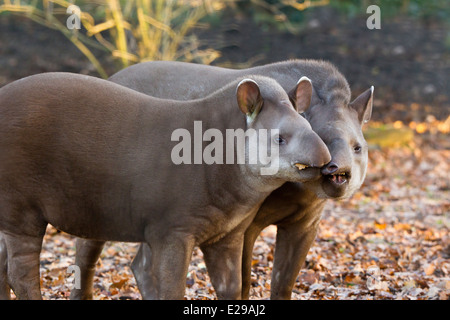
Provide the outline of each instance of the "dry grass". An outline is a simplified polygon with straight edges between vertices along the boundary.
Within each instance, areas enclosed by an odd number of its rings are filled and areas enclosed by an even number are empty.
[[[139,62],[155,60],[177,60],[209,64],[220,56],[220,52],[213,48],[203,47],[198,39],[191,32],[194,28],[202,26],[201,20],[210,14],[218,12],[227,7],[237,8],[234,4],[237,0],[97,0],[90,1],[38,0],[2,0],[0,4],[0,13],[10,13],[28,18],[42,25],[59,31],[67,37],[89,60],[95,67],[100,76],[104,78],[108,76],[102,64],[92,51],[93,47],[109,52],[116,62],[118,70]],[[285,7],[292,7],[297,10],[302,11],[310,7],[329,4],[329,0],[320,0],[299,2],[295,0],[283,0],[273,4],[263,0],[251,0],[252,4],[270,13],[276,21],[285,24],[288,30],[296,30],[290,24],[288,19],[281,9]],[[77,11],[67,10],[74,2],[80,9],[79,16],[82,27],[80,30],[67,28],[66,21]]]
[[[210,63],[220,55],[219,51],[209,48],[202,50],[197,39],[188,33],[199,24],[200,20],[210,13],[223,9],[227,1],[207,0],[190,1],[182,0],[134,0],[130,1],[108,0],[86,2],[82,1],[78,2],[81,10],[80,18],[83,29],[67,29],[66,21],[73,12],[67,13],[67,8],[73,4],[66,0],[22,1],[13,1],[5,0],[0,6],[0,13],[7,12],[26,17],[47,27],[58,30],[68,38],[90,61],[95,67],[100,75],[105,78],[108,76],[100,62],[92,51],[92,47],[108,51],[118,62],[119,69],[126,67],[137,62],[153,60],[173,60],[194,61],[206,64]]]

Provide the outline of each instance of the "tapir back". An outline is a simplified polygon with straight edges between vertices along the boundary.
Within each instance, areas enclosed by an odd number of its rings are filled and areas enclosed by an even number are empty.
[[[110,81],[154,97],[166,99],[187,100],[197,99],[205,96],[224,86],[238,77],[253,74],[252,73],[212,66],[172,61],[151,61],[134,65],[120,71],[109,78]]]
[[[143,104],[152,98],[144,96],[141,101],[138,93],[103,80],[59,73],[29,77],[6,86],[0,90],[0,191],[0,196],[16,203],[36,209],[42,214],[42,218],[65,231],[76,235],[103,238],[107,233],[137,241],[143,241],[135,235],[143,235],[135,229],[142,224],[135,222],[133,198],[144,198],[144,192],[150,192],[148,180],[151,176],[153,185],[164,185],[157,180],[163,180],[164,171],[158,158],[166,156],[170,159],[169,149],[166,155],[156,139],[151,139],[153,130],[162,141],[170,141],[170,135],[160,131],[156,124],[164,121],[158,113],[158,105],[153,106],[156,111],[152,120],[143,110]],[[99,224],[99,221],[109,221],[116,218],[120,223]],[[18,217],[1,216],[3,220],[14,219]],[[146,176],[145,172],[153,172]],[[171,162],[165,162],[166,167]],[[134,193],[130,198],[132,188]]]
[[[246,69],[231,69],[199,64],[171,61],[153,61],[140,63],[129,67],[118,72],[109,78],[109,80],[142,93],[155,97],[167,99],[185,100],[196,99],[211,93],[225,85],[233,79],[250,75],[261,75],[273,78],[288,92],[293,89],[300,78],[304,75],[311,79],[316,92],[326,104],[332,104],[341,103],[347,105],[350,98],[350,88],[344,76],[330,63],[324,61],[310,60],[289,60]]]

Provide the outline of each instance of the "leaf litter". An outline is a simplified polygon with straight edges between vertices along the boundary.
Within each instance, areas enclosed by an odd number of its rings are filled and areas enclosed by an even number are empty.
[[[415,132],[412,139],[400,146],[386,148],[372,145],[369,154],[369,166],[365,181],[361,189],[349,200],[327,202],[316,239],[297,278],[291,299],[327,299],[332,300],[347,299],[384,299],[401,300],[450,299],[450,238],[449,234],[450,190],[450,141],[448,132],[421,133]],[[102,300],[119,299],[141,299],[140,295],[130,266],[139,244],[108,242],[97,265],[94,283],[94,299]],[[41,286],[44,299],[68,299],[74,283],[74,275],[66,270],[75,263],[75,238],[49,226],[43,244],[41,256]],[[269,299],[270,287],[276,232],[276,226],[269,226],[258,236],[253,253],[251,299]],[[208,275],[201,251],[197,247],[193,253],[186,280],[186,299],[208,300],[217,298]]]

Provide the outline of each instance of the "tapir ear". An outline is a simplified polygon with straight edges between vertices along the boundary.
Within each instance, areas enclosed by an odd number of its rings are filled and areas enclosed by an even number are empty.
[[[309,108],[311,101],[313,92],[313,88],[310,79],[304,76],[297,82],[297,86],[288,93],[289,97],[295,109],[300,113],[305,112]]]
[[[263,99],[260,93],[258,85],[254,80],[248,79],[244,79],[238,84],[236,93],[238,105],[240,109],[248,118],[253,119],[258,115],[261,110],[263,103]]]
[[[350,103],[350,106],[358,112],[358,117],[360,122],[362,123],[366,123],[370,120],[372,112],[373,98],[374,88],[372,85],[371,88],[370,88],[358,96],[355,100]]]

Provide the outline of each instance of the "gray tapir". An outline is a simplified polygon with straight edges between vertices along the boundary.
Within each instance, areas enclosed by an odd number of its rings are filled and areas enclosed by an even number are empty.
[[[307,60],[291,60],[248,69],[236,70],[210,66],[178,62],[147,62],[134,65],[115,74],[109,80],[143,93],[157,97],[184,100],[200,97],[221,87],[235,77],[256,74],[269,76],[277,80],[288,93],[292,90],[301,76],[307,76],[312,80],[313,88],[311,107],[303,114],[328,147],[333,160],[322,170],[322,177],[318,180],[308,183],[287,183],[275,191],[265,200],[253,222],[246,231],[243,258],[243,283],[242,298],[249,298],[252,251],[254,243],[261,230],[272,223],[278,225],[274,265],[271,284],[271,299],[290,299],[293,286],[316,234],[326,198],[339,199],[349,198],[360,187],[364,180],[368,161],[368,149],[362,133],[362,125],[370,119],[372,109],[373,87],[364,92],[351,103],[349,85],[343,75],[331,64],[325,61]],[[77,257],[76,264],[81,266],[82,275],[82,290],[73,290],[71,295],[73,299],[92,299],[92,283],[96,264],[104,243],[79,239],[77,243]],[[152,289],[150,283],[147,279],[151,254],[148,247],[143,245],[131,265],[143,298],[151,294]],[[202,247],[209,273],[213,282],[219,283],[222,270],[227,266],[220,264],[221,249],[212,247]]]
[[[227,284],[220,292],[223,298],[236,299],[241,296],[241,268],[243,234],[263,201],[271,192],[287,181],[304,182],[320,178],[320,169],[331,160],[327,147],[289,100],[305,109],[310,105],[312,86],[307,78],[300,79],[289,96],[275,80],[260,76],[250,76],[233,81],[203,99],[180,101],[156,99],[108,81],[87,76],[65,73],[50,73],[27,77],[0,88],[0,229],[6,241],[8,283],[20,299],[40,299],[39,272],[39,255],[45,230],[48,223],[65,232],[88,239],[136,242],[145,242],[151,249],[148,280],[152,288],[152,299],[183,299],[186,274],[194,245],[221,248],[221,258],[214,263],[226,265],[218,285]],[[227,154],[227,164],[196,162],[190,165],[191,157],[181,164],[173,157],[189,151],[174,152],[183,133],[198,142],[196,128],[199,122],[205,132],[223,133],[227,138],[230,131],[266,133],[266,137],[238,144],[233,136],[221,147]],[[277,171],[262,175],[265,164],[261,162],[251,163],[247,160],[253,149],[269,145],[276,154]],[[208,149],[200,135],[200,145],[194,145],[194,162],[199,148]],[[245,161],[239,163],[239,156],[243,151]]]

